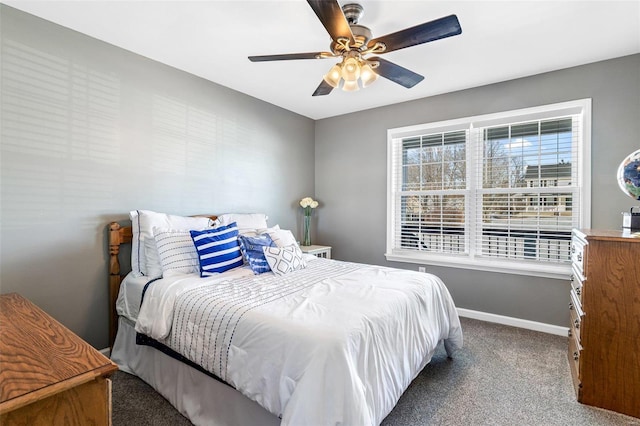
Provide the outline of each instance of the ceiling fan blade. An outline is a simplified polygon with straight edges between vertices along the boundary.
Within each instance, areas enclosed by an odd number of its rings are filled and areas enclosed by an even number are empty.
[[[367,45],[370,49],[378,42],[384,43],[386,47],[384,53],[412,46],[421,44],[456,35],[461,34],[462,30],[456,15],[451,15],[436,20],[425,23],[393,33],[370,40]]]
[[[270,61],[287,60],[310,59],[322,59],[336,56],[331,53],[327,52],[310,52],[308,53],[282,54],[271,55],[251,56],[248,57],[250,61],[255,62]]]
[[[334,88],[330,85],[323,79],[319,86],[317,87],[312,96],[319,96],[328,95],[333,89]]]
[[[307,0],[308,3],[314,11],[321,22],[333,40],[336,41],[340,38],[345,38],[349,39],[351,43],[354,43],[354,38],[350,27],[338,2],[334,0]]]
[[[378,57],[372,57],[367,59],[367,61],[375,61],[379,62],[378,67],[373,68],[374,72],[381,76],[390,80],[407,88],[411,88],[423,80],[425,77],[398,65]]]

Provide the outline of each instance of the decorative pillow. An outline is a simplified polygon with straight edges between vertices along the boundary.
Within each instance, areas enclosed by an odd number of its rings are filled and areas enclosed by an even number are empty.
[[[189,217],[159,213],[147,210],[137,210],[129,213],[132,220],[132,270],[141,272],[139,274],[155,277],[160,276],[162,269],[154,238],[153,228],[201,230],[210,226],[213,222],[207,217]],[[151,267],[151,271],[146,270]]]
[[[164,277],[180,273],[187,274],[199,272],[199,266],[198,255],[194,243],[188,230],[171,230],[154,227],[154,238],[162,268],[162,274]]]
[[[264,234],[255,237],[251,237],[240,235],[239,234],[238,239],[242,253],[255,275],[270,271],[270,268],[263,251],[263,247],[274,247],[276,246],[268,234]]]
[[[297,244],[296,244],[285,247],[263,247],[263,251],[266,259],[272,271],[277,275],[282,275],[297,270],[306,268],[306,263],[303,257],[303,253]]]
[[[212,229],[201,231],[191,230],[190,234],[196,249],[198,256],[201,277],[209,276],[235,268],[243,265],[243,259],[238,240],[238,231],[236,223],[225,226],[220,226]]]
[[[298,243],[290,230],[285,230],[279,229],[277,230],[267,230],[266,233],[268,234],[278,247],[284,247],[296,244]]]
[[[260,213],[226,213],[228,214],[223,214],[217,217],[213,226],[225,226],[235,222],[239,230],[250,229],[263,229],[268,227],[267,222],[268,217],[264,214]]]

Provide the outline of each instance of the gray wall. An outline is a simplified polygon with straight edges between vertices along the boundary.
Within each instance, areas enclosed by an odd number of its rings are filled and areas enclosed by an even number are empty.
[[[316,167],[315,194],[323,206],[318,216],[318,242],[334,246],[332,253],[337,259],[415,269],[418,265],[385,261],[384,255],[386,244],[386,129],[592,97],[592,227],[616,229],[621,227],[621,213],[638,204],[619,190],[615,177],[620,162],[630,153],[640,147],[640,54],[616,59],[442,95],[322,120],[316,122]],[[447,285],[458,307],[564,326],[568,326],[568,281],[546,279],[452,268],[429,266],[427,270],[440,276]],[[421,84],[429,84],[428,76]]]
[[[127,211],[138,208],[181,214],[257,211],[269,213],[271,223],[299,231],[301,214],[297,202],[303,196],[313,196],[323,203],[314,217],[315,242],[332,245],[335,258],[414,269],[418,266],[384,261],[386,214],[386,129],[391,128],[588,97],[593,98],[593,227],[618,228],[621,213],[634,204],[618,190],[613,175],[623,157],[640,146],[640,55],[584,66],[314,122],[290,112],[7,7],[0,5],[2,47],[0,171],[0,292],[21,292],[97,348],[107,347],[107,269],[106,224],[113,220],[125,220]],[[567,282],[448,268],[428,267],[443,278],[460,307],[566,326]]]
[[[124,220],[131,209],[147,209],[178,214],[238,212],[265,212],[270,216],[269,223],[292,229],[300,229],[299,198],[313,194],[314,121],[0,4],[2,63],[0,174],[0,293],[20,292],[97,348],[107,347],[107,259],[106,225],[113,220]]]

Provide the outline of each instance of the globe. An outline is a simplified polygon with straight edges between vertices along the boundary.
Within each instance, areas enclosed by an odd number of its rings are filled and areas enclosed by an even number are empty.
[[[623,160],[619,167],[617,176],[619,185],[623,192],[627,194],[636,200],[640,200],[640,149],[639,149],[628,156]]]

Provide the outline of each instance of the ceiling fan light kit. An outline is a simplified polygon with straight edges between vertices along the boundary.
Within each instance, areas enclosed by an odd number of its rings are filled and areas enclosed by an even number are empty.
[[[334,88],[341,88],[345,91],[355,91],[367,87],[372,83],[377,80],[378,75],[370,64],[361,59],[350,58],[344,60],[340,63],[333,66],[323,78],[325,82]]]
[[[379,57],[366,57],[373,54],[381,54],[460,34],[462,31],[456,15],[452,15],[373,39],[370,29],[357,23],[363,14],[362,5],[355,3],[346,4],[341,8],[336,0],[306,0],[331,37],[330,52],[320,52],[255,56],[248,57],[253,62],[304,59],[342,58],[340,62],[331,68],[313,94],[313,96],[327,95],[335,88],[340,88],[344,91],[356,91],[369,86],[381,76],[407,88],[411,88],[425,78],[423,76]]]

